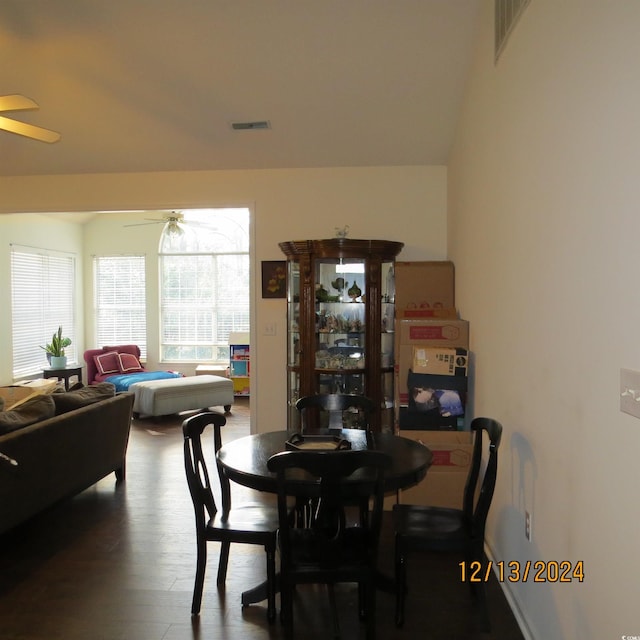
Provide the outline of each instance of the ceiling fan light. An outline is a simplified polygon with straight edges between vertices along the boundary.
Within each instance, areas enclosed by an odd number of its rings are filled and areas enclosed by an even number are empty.
[[[160,253],[180,253],[186,250],[192,250],[198,245],[198,239],[196,234],[194,234],[187,224],[183,223],[180,218],[171,217],[167,221],[164,226],[160,237],[159,248]]]
[[[169,220],[166,224],[163,233],[167,235],[173,239],[178,238],[184,235],[185,231],[181,223],[176,220]]]

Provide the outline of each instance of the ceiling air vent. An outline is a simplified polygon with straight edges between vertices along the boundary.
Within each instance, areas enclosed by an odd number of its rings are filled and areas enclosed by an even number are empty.
[[[262,130],[271,128],[269,121],[265,120],[263,121],[241,122],[233,122],[231,125],[233,130]]]
[[[501,53],[504,48],[508,38],[515,26],[518,20],[531,0],[495,0],[495,61],[497,61]]]

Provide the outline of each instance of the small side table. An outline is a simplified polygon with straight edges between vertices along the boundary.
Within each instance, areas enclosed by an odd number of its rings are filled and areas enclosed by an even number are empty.
[[[43,376],[45,379],[50,378],[55,378],[64,380],[65,390],[69,391],[69,378],[76,376],[78,382],[82,384],[82,366],[70,366],[63,368],[47,368],[43,369]]]

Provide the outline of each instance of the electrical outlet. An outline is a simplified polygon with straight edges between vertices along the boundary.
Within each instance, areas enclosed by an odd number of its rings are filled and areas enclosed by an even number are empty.
[[[531,540],[531,536],[532,532],[531,527],[531,515],[529,511],[525,511],[525,535],[526,539],[530,542]]]
[[[640,372],[627,369],[620,369],[620,410],[635,417],[640,418]]]
[[[277,326],[275,322],[269,322],[264,324],[264,330],[263,334],[266,336],[275,336],[277,333]]]

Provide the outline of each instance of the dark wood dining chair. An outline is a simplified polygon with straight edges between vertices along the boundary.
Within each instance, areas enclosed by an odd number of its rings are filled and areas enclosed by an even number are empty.
[[[405,595],[407,591],[407,556],[413,551],[447,551],[460,552],[469,569],[471,562],[478,562],[485,566],[484,539],[486,522],[494,491],[497,474],[498,450],[501,441],[502,427],[500,423],[490,418],[475,418],[471,424],[471,430],[474,434],[474,441],[471,465],[464,491],[462,509],[404,504],[396,504],[393,508],[393,520],[395,532],[396,616],[396,625],[400,627],[404,624]],[[477,602],[482,630],[489,631],[490,625],[483,581],[468,581]],[[488,457],[483,475],[481,469],[488,439]]]
[[[332,429],[354,428],[369,429],[369,420],[374,411],[375,407],[373,400],[363,395],[349,394],[316,394],[299,398],[296,403],[296,407],[301,413],[302,432],[308,424],[313,428],[322,427]]]
[[[217,576],[218,587],[224,587],[231,543],[263,545],[266,551],[268,619],[274,621],[276,614],[275,604],[276,584],[275,558],[277,545],[278,516],[275,508],[256,503],[248,503],[232,506],[230,483],[216,459],[220,490],[222,510],[217,508],[202,446],[201,437],[205,428],[212,424],[213,430],[215,455],[221,447],[221,427],[227,423],[225,417],[219,413],[205,412],[187,418],[183,423],[185,471],[195,513],[197,548],[197,564],[191,613],[195,615],[200,612],[207,558],[207,542],[220,542],[220,553]]]
[[[365,620],[367,640],[373,640],[375,633],[375,607],[378,545],[383,511],[383,490],[384,470],[390,466],[390,456],[378,451],[355,450],[351,451],[286,451],[273,455],[267,462],[268,469],[277,474],[278,496],[280,559],[281,617],[289,638],[293,633],[293,585],[308,583],[328,585],[334,624],[337,631],[338,621],[332,585],[349,581],[358,584],[360,618]],[[296,526],[291,522],[287,496],[292,495],[300,496],[303,487],[295,482],[301,471],[317,478],[315,497],[316,513],[307,526]],[[365,497],[372,499],[373,505],[366,526],[350,526],[346,521],[343,507],[345,498]],[[345,480],[356,473],[362,476],[361,480]]]

